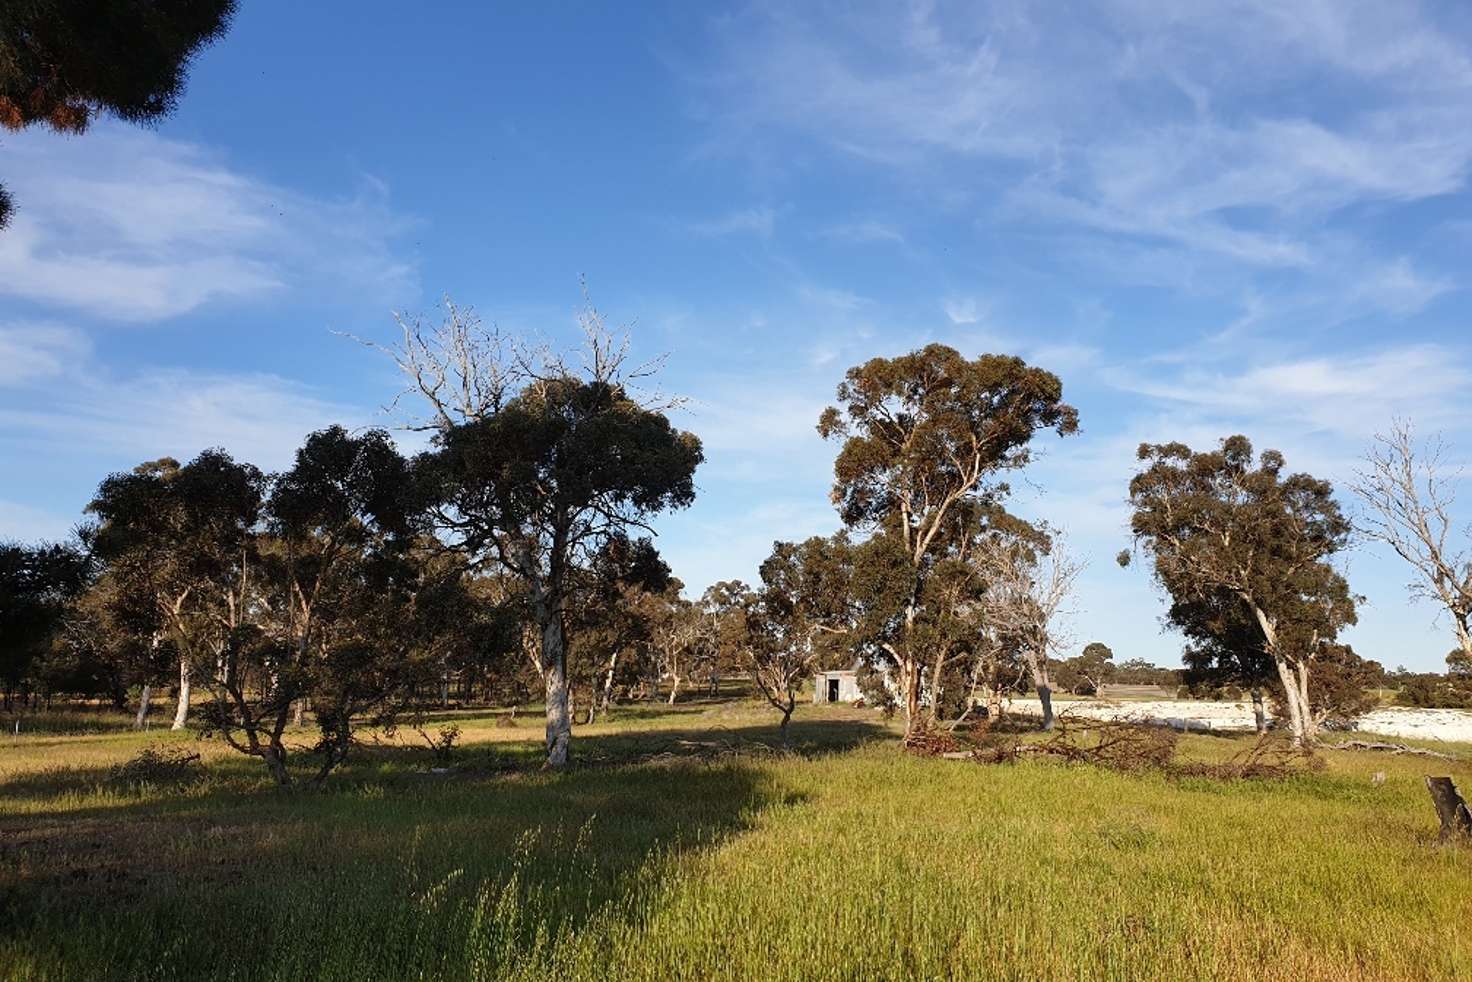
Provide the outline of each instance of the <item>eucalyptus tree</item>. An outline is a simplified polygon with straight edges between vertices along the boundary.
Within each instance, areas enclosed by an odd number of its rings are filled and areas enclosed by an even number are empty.
[[[750,666],[749,636],[747,616],[756,597],[753,591],[740,579],[715,582],[703,593],[698,603],[701,628],[701,643],[707,651],[710,667],[710,695],[719,696],[719,680],[722,675],[747,670]]]
[[[749,635],[748,650],[754,680],[767,701],[782,714],[780,732],[784,749],[790,746],[789,727],[798,691],[819,667],[832,667],[849,648],[845,643],[852,627],[847,540],[841,536],[832,538],[814,537],[800,543],[776,542],[769,557],[758,568],[763,587],[753,600],[741,604]]]
[[[823,411],[817,428],[823,437],[843,440],[836,462],[832,498],[845,524],[883,542],[865,553],[866,559],[891,567],[891,583],[900,605],[884,646],[892,660],[905,711],[907,733],[921,722],[923,647],[915,629],[931,565],[945,543],[944,534],[956,511],[970,502],[999,499],[1007,493],[1000,475],[1025,466],[1032,458],[1033,436],[1049,428],[1064,436],[1077,430],[1077,410],[1062,401],[1062,385],[1057,376],[1014,357],[988,354],[969,360],[949,346],[935,344],[896,358],[876,358],[850,369],[836,391],[839,404]]]
[[[412,548],[375,544],[350,548],[339,560],[330,586],[318,596],[319,611],[310,656],[296,666],[301,696],[310,700],[319,739],[310,750],[316,759],[315,780],[319,782],[346,759],[356,743],[356,731],[363,726],[392,730],[405,712],[414,709],[420,687],[442,680],[446,664],[466,656],[471,646],[482,646],[489,640],[460,563],[451,561],[431,542],[419,542]]]
[[[700,610],[694,603],[680,596],[682,584],[675,578],[663,591],[644,591],[636,602],[647,624],[646,644],[658,677],[669,679],[668,705],[675,705],[682,684],[696,674],[710,649],[703,643],[704,625]]]
[[[1076,694],[1093,695],[1101,694],[1104,686],[1112,676],[1114,668],[1112,651],[1104,643],[1092,642],[1084,646],[1080,654],[1061,662],[1059,666],[1059,682],[1062,687]]]
[[[170,457],[141,464],[130,472],[113,474],[103,481],[88,509],[98,522],[90,535],[94,552],[117,582],[111,596],[118,607],[118,622],[134,624],[142,635],[145,621],[140,611],[123,612],[121,606],[150,604],[157,618],[148,643],[155,648],[166,634],[178,656],[178,701],[172,728],[181,730],[186,724],[196,672],[224,650],[223,636],[231,629],[230,616],[220,608],[233,606],[238,620],[243,585],[248,579],[265,485],[264,475],[252,465],[236,461],[222,450],[212,448],[182,466]],[[147,709],[149,682],[145,681],[143,712]]]
[[[1256,625],[1282,688],[1293,741],[1300,744],[1314,741],[1315,727],[1310,690],[1311,665],[1344,626],[1354,623],[1356,599],[1330,559],[1350,543],[1352,527],[1335,500],[1331,484],[1302,473],[1284,474],[1285,460],[1279,452],[1267,450],[1255,461],[1249,439],[1232,435],[1215,451],[1195,452],[1183,444],[1141,445],[1137,456],[1143,466],[1130,483],[1134,541],[1152,558],[1155,578],[1176,603],[1196,604],[1215,601],[1223,594],[1233,597]],[[1124,565],[1131,559],[1128,551],[1119,556]]]
[[[353,712],[386,701],[404,682],[397,668],[415,648],[422,571],[407,559],[422,509],[410,468],[385,432],[373,429],[357,436],[335,426],[309,435],[296,454],[292,468],[274,477],[263,513],[265,528],[258,547],[258,569],[249,596],[230,595],[218,619],[225,629],[225,640],[211,684],[213,698],[205,711],[207,729],[244,754],[261,759],[278,784],[291,783],[284,735],[298,701],[310,698],[317,704],[323,777],[345,755]],[[404,622],[395,630],[390,613]]]
[[[0,684],[3,688],[4,708],[9,711],[16,689],[36,681],[36,673],[65,619],[69,604],[86,588],[94,573],[91,557],[75,544],[44,544],[28,546],[10,542],[0,542]]]
[[[583,316],[587,339],[582,365],[576,367],[546,350],[534,351],[482,327],[472,316],[451,307],[448,319],[434,330],[405,322],[403,340],[390,350],[413,390],[429,404],[432,417],[421,425],[433,433],[433,448],[418,461],[435,503],[431,510],[439,533],[465,556],[472,569],[501,568],[524,582],[539,644],[539,666],[546,694],[546,745],[548,766],[566,765],[571,734],[567,654],[567,619],[579,575],[609,538],[651,528],[648,522],[659,512],[689,505],[695,497],[694,473],[703,456],[697,437],[677,429],[665,413],[670,403],[640,396],[640,384],[653,370],[627,365],[627,345],[614,342],[591,307]]]

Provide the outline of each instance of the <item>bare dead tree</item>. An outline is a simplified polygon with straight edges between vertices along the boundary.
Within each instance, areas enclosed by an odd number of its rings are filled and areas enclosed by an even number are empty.
[[[982,618],[993,635],[1014,639],[1028,668],[1043,707],[1043,728],[1047,730],[1053,727],[1049,657],[1066,648],[1068,641],[1058,623],[1066,608],[1083,564],[1071,558],[1056,537],[1047,551],[1008,537],[990,536],[977,551],[975,562],[981,567],[987,587],[980,605]]]
[[[1461,529],[1459,542],[1451,511],[1454,503],[1454,478],[1443,473],[1444,444],[1436,437],[1418,447],[1411,423],[1397,420],[1386,435],[1378,433],[1351,488],[1367,508],[1359,523],[1362,533],[1390,547],[1415,570],[1416,580],[1408,586],[1412,595],[1437,601],[1451,616],[1459,647],[1472,658],[1472,533],[1472,528]]]

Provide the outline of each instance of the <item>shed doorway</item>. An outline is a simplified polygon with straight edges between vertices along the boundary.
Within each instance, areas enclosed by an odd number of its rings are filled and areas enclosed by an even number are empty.
[[[838,702],[840,698],[840,681],[836,678],[831,678],[827,680],[827,702]]]

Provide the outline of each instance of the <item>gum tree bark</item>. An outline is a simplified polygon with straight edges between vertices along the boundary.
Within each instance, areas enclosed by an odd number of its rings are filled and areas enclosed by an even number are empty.
[[[144,683],[141,690],[139,704],[135,719],[134,729],[139,730],[144,728],[146,718],[151,709],[152,687],[150,683]]]
[[[177,731],[185,728],[190,708],[193,672],[190,660],[186,657],[180,659],[180,678],[176,710],[171,729]]]

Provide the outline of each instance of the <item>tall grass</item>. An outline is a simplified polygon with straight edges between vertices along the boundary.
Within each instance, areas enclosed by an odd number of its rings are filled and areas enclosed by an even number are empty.
[[[1421,775],[1447,771],[1472,784],[1467,765],[1334,752],[1325,771],[1274,783],[1173,780],[1037,762],[993,767],[908,757],[858,714],[807,709],[794,731],[809,753],[616,765],[674,744],[767,738],[766,719],[747,707],[705,706],[594,727],[581,741],[586,755],[610,764],[561,774],[482,768],[478,761],[533,759],[533,731],[466,719],[465,770],[449,778],[422,774],[428,755],[379,755],[349,768],[325,793],[275,792],[233,757],[209,756],[204,779],[184,788],[110,784],[100,763],[108,747],[119,760],[143,745],[127,734],[87,748],[78,761],[30,750],[0,775],[0,958],[6,978],[432,979],[757,978],[1451,978],[1472,974],[1472,850],[1438,847]],[[1206,759],[1236,752],[1238,741],[1191,736],[1182,749]]]

